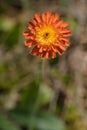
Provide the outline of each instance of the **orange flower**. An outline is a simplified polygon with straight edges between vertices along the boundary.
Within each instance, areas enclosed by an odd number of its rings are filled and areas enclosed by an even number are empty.
[[[29,22],[28,29],[28,31],[24,32],[24,35],[26,39],[25,44],[27,46],[31,48],[32,46],[31,52],[29,52],[33,55],[37,56],[41,56],[41,57],[46,59],[49,58],[54,58],[56,57],[56,53],[59,53],[57,54],[62,55],[63,53],[67,48],[70,44],[70,43],[67,38],[67,37],[71,36],[71,31],[67,28],[68,24],[69,23],[65,22],[64,21],[59,19],[59,14],[53,14],[50,12],[45,13],[41,14],[43,15],[35,14],[35,17],[31,20],[33,21]]]

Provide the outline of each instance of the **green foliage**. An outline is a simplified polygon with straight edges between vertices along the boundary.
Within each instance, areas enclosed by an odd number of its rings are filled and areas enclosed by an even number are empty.
[[[0,31],[2,31],[9,32],[13,27],[14,29],[14,21],[11,19],[3,17],[1,17],[0,20]]]
[[[43,83],[39,83],[39,81],[37,80],[33,80],[35,81],[32,81],[29,85],[24,91],[21,95],[21,101],[19,106],[21,110],[28,111],[30,111],[34,109],[32,108],[36,109],[35,108],[35,102],[38,102],[36,101],[37,99],[39,103],[38,106],[36,106],[37,107],[41,106],[42,105],[48,104],[52,99],[54,94],[53,91],[47,84]]]
[[[14,46],[15,45],[18,43],[20,34],[20,27],[21,27],[20,23],[17,23],[8,34],[7,39],[6,37],[5,43],[8,49],[12,49]]]
[[[79,25],[79,23],[77,19],[75,18],[76,19],[71,18],[67,18],[67,22],[68,22],[72,31],[76,31],[74,30],[78,29]]]
[[[38,111],[38,107],[39,107],[41,100],[44,104],[45,103],[50,101],[50,99],[52,92],[50,89],[47,88],[49,87],[44,84],[40,85],[39,80],[34,80],[30,83],[29,88],[28,86],[22,94],[22,97],[20,105],[14,110],[9,113],[9,117],[19,124],[27,126],[29,128],[41,129],[46,130],[64,130],[65,128],[65,126],[61,120],[60,120],[54,115],[48,112],[46,112]]]
[[[43,105],[47,104],[53,99],[54,93],[52,89],[51,90],[50,86],[46,85],[48,84],[42,83],[40,85],[40,97],[39,101],[40,99],[40,104]]]
[[[65,128],[65,126],[61,120],[60,120],[55,116],[51,114],[46,112],[47,113],[40,113],[38,119],[37,118],[38,127],[39,129],[50,130],[64,130]]]
[[[83,120],[82,120],[80,115],[78,111],[78,109],[75,105],[71,104],[72,105],[68,107],[65,113],[65,118],[67,123],[68,121],[68,127],[67,125],[68,130],[73,130],[77,129],[78,130],[86,130],[85,124],[84,124]]]
[[[8,117],[4,114],[0,113],[0,130],[20,130],[19,127],[10,120],[9,121],[9,117]]]
[[[35,103],[37,99],[39,88],[40,84],[39,84],[38,80],[35,80],[30,83],[32,84],[29,84],[29,85],[22,94],[21,102],[20,103],[20,107],[19,105],[20,109],[21,109],[25,111],[30,111],[28,110],[33,111],[33,107],[35,110]]]
[[[67,108],[67,110],[65,114],[67,120],[72,121],[76,120],[78,118],[78,114],[77,107],[75,105],[71,105],[71,106]]]
[[[29,127],[32,126],[33,128],[45,130],[65,130],[65,126],[64,123],[55,116],[52,114],[47,112],[43,112],[39,111],[36,115],[33,116],[33,118],[31,118],[30,114],[26,113],[28,114],[19,113],[12,111],[10,116],[15,120],[20,123],[20,124],[25,125]]]
[[[50,101],[51,93],[52,95],[52,90],[48,88],[49,87],[45,84],[41,84],[40,86],[40,83],[38,79],[37,80],[33,80],[25,90],[22,94],[20,105],[18,105],[15,109],[15,110],[10,111],[7,115],[6,113],[2,114],[0,112],[0,128],[4,130],[20,130],[20,125],[24,125],[25,126],[29,129],[31,128],[35,129],[33,128],[40,130],[38,129],[47,130],[65,130],[65,126],[63,122],[54,115],[50,113],[45,111],[41,111],[38,109],[40,104],[40,102],[46,103]],[[17,121],[17,125],[16,123]]]

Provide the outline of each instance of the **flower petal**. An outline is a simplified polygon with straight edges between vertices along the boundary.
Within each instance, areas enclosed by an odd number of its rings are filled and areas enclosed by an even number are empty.
[[[46,15],[46,19],[48,24],[49,22],[49,21],[51,17],[52,13],[51,15],[51,12],[47,12]]]
[[[60,42],[66,46],[69,46],[70,44],[69,40],[65,38],[61,38],[60,41]]]
[[[42,58],[46,58],[45,59],[49,58],[49,52],[45,51],[47,52],[42,53]]]
[[[46,22],[46,13],[43,13],[42,16],[42,21],[45,22]]]
[[[42,21],[40,16],[37,12],[37,14],[35,14],[35,18],[37,22],[41,23]]]
[[[31,40],[28,40],[24,42],[26,46],[31,47],[35,45],[36,44],[35,41]]]
[[[26,39],[30,39],[34,40],[35,38],[34,34],[33,34],[29,32],[28,33],[24,32],[24,35]]]
[[[64,28],[68,26],[68,23],[63,21],[64,20],[61,20],[57,21],[55,25],[56,27],[60,27]]]
[[[39,55],[39,49],[36,45],[31,51],[30,54],[34,55],[36,55],[34,56]]]
[[[54,14],[53,23],[54,23],[59,20],[59,15],[58,14]]]
[[[56,57],[56,53],[54,51],[50,51],[50,58],[55,58]]]
[[[56,52],[58,52],[61,56],[63,54],[63,50],[58,46],[53,46],[52,49]]]
[[[29,36],[29,31],[26,31],[22,34],[26,37]]]

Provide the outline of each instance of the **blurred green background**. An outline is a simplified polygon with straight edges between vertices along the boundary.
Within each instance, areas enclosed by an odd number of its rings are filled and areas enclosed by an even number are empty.
[[[0,130],[87,130],[87,0],[0,0]],[[23,33],[27,28],[27,24],[33,17],[36,12],[42,13],[47,11],[50,11],[54,13],[59,13],[62,19],[68,22],[72,31],[73,35],[70,39],[71,45],[68,49],[63,56],[58,56],[54,59],[45,60],[44,66],[44,70],[43,79],[39,81],[39,76],[41,69],[41,59],[38,57],[30,56],[28,48],[24,46],[24,40]]]

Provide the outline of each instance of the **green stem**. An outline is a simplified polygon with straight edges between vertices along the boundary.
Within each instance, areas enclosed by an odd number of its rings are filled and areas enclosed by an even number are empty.
[[[39,103],[40,95],[40,84],[43,80],[44,74],[44,60],[41,60],[40,65],[39,79],[39,82],[37,90],[37,95],[34,105],[31,115],[31,124],[30,122],[31,125],[29,127],[30,130],[33,130],[34,129],[33,124],[33,120],[35,117],[39,108],[39,105],[40,101]]]
[[[39,76],[40,82],[42,82],[44,78],[44,66],[45,60],[43,58],[40,63],[40,72]]]

